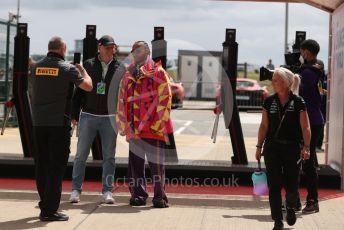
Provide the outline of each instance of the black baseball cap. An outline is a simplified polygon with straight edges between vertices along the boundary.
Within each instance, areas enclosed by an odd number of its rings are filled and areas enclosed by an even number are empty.
[[[112,45],[116,45],[113,38],[112,37],[108,35],[105,35],[101,37],[98,41],[99,45],[107,46]]]

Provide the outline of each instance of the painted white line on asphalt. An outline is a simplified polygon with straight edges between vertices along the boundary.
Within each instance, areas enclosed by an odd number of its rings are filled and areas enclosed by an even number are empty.
[[[192,121],[187,121],[184,126],[186,127],[192,124],[194,122]]]
[[[182,126],[184,127],[180,127],[176,132],[173,133],[175,134],[179,134],[184,131],[186,127]]]
[[[190,126],[193,122],[194,121],[187,121],[185,124],[176,131],[173,133],[178,134],[179,134],[183,132],[186,128],[186,127]]]
[[[186,123],[190,121],[188,120],[182,120],[176,119],[172,119],[173,122],[184,123]]]

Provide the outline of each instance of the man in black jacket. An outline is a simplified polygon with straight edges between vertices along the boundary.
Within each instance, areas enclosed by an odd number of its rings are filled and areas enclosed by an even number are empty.
[[[103,158],[102,186],[102,194],[103,202],[110,204],[114,203],[112,191],[115,171],[115,152],[117,135],[115,121],[115,116],[117,105],[117,96],[119,84],[125,68],[113,57],[116,50],[116,44],[111,36],[105,35],[99,39],[98,44],[99,55],[84,62],[84,67],[92,79],[94,87],[91,92],[86,92],[78,89],[73,98],[72,121],[74,125],[79,124],[79,133],[76,156],[74,161],[73,172],[72,192],[70,198],[70,202],[75,203],[79,202],[82,189],[82,183],[84,179],[86,162],[93,141],[98,132],[101,138]]]
[[[62,180],[67,163],[70,151],[70,135],[71,125],[70,112],[71,98],[74,88],[73,84],[87,91],[92,91],[92,81],[90,77],[82,66],[78,64],[72,65],[64,60],[66,49],[66,43],[61,37],[54,37],[49,40],[48,48],[49,52],[45,58],[31,66],[30,75],[30,82],[32,82],[32,110],[36,151],[34,156],[36,171],[36,183],[40,199],[39,206],[41,212],[39,217],[41,221],[64,221],[68,220],[68,216],[57,212],[60,203],[62,188]]]

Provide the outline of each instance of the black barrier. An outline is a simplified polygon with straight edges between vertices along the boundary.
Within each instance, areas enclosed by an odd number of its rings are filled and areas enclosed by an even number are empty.
[[[96,25],[86,25],[86,36],[83,40],[83,63],[87,60],[96,56],[98,51],[98,41],[96,37]],[[99,132],[97,132],[97,134],[92,144],[92,156],[94,160],[102,160],[103,158],[102,151],[101,138]]]
[[[13,101],[15,105],[18,119],[19,127],[20,134],[24,157],[33,157],[34,151],[33,129],[31,113],[28,95],[27,91],[28,89],[28,72],[29,50],[30,39],[27,35],[27,30],[28,26],[27,23],[18,23],[17,31],[17,35],[15,36],[14,51],[13,81]]]
[[[96,30],[96,25],[86,25],[86,36],[83,40],[83,61],[95,57],[97,54],[98,49],[97,45]]]
[[[161,61],[162,66],[165,70],[166,69],[167,55],[167,42],[168,41],[164,40],[164,27],[154,27],[154,40],[152,40],[152,59],[155,61]]]
[[[154,27],[154,38],[151,43],[152,43],[152,58],[155,62],[160,61],[162,65],[163,68],[166,69],[167,55],[167,42],[164,38],[164,27]],[[178,162],[178,158],[175,141],[173,132],[167,135],[171,144],[166,147],[168,148],[166,152],[165,161],[168,162]]]
[[[299,52],[300,47],[302,42],[306,39],[306,32],[304,31],[296,31],[295,38],[295,44],[292,46],[293,52]]]
[[[226,39],[223,43],[223,55],[222,62],[226,77],[229,77],[230,83],[232,88],[233,104],[232,116],[225,115],[229,106],[224,105],[224,117],[226,126],[229,130],[232,146],[233,151],[233,155],[231,158],[233,164],[243,164],[247,165],[248,163],[247,157],[243,135],[242,130],[239,114],[236,101],[236,90],[238,54],[238,44],[236,41],[236,29],[226,29]],[[222,90],[229,90],[227,87]]]

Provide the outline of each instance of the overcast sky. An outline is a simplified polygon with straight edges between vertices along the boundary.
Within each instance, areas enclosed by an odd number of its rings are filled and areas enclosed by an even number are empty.
[[[30,54],[39,54],[46,53],[48,39],[55,35],[59,35],[67,41],[68,49],[74,50],[74,39],[81,39],[85,37],[85,29],[87,24],[97,25],[97,37],[108,34],[113,36],[118,45],[130,45],[137,40],[151,41],[153,37],[153,26],[165,26],[165,38],[168,43],[168,56],[173,57],[177,56],[178,49],[199,49],[221,51],[226,28],[237,28],[237,41],[239,45],[239,62],[246,62],[257,65],[265,65],[270,57],[276,66],[283,64],[284,42],[285,3],[226,2],[218,1],[188,0],[100,0],[21,0],[20,14],[22,15],[20,22],[28,22],[28,34],[31,39]],[[306,37],[317,40],[321,47],[319,56],[327,65],[328,47],[329,17],[328,13],[307,5],[294,3],[289,5],[289,43],[292,44],[295,38],[295,31],[307,31]],[[17,0],[0,0],[0,19],[8,19],[8,12],[17,13]]]

